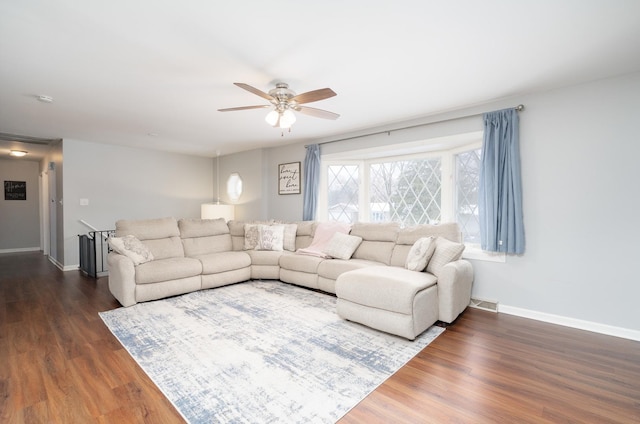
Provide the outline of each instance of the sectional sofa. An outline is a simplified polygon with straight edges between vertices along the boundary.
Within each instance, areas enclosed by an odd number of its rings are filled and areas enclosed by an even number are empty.
[[[108,256],[110,291],[123,306],[256,279],[281,281],[337,295],[337,312],[343,318],[410,339],[414,338],[437,321],[451,323],[469,304],[474,272],[469,262],[460,258],[463,249],[457,224],[426,225],[404,228],[395,223],[355,223],[346,231],[340,231],[339,251],[332,256],[311,250],[329,224],[312,221],[287,222],[247,222],[216,220],[162,218],[145,220],[121,220],[116,223],[115,237],[109,242],[113,249]],[[424,271],[408,269],[408,256],[416,253],[418,243],[428,241],[431,257]],[[273,244],[272,233],[278,234],[282,239]],[[331,241],[335,248],[337,238],[335,234]]]

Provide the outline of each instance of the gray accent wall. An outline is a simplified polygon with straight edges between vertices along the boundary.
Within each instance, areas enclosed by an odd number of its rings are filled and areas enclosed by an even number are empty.
[[[39,207],[40,201],[39,178],[39,162],[31,161],[18,158],[11,159],[0,159],[0,179],[3,185],[3,191],[0,195],[0,251],[17,251],[40,250],[40,234]],[[26,185],[26,200],[5,200],[4,193],[4,181],[24,181]]]
[[[323,145],[322,153],[333,153],[475,131],[482,127],[482,117],[448,120],[453,117],[512,107],[523,103],[526,109],[520,115],[521,156],[523,176],[526,253],[521,256],[508,256],[505,263],[472,260],[476,275],[473,291],[475,297],[499,302],[501,308],[564,319],[572,324],[583,322],[640,332],[640,310],[637,306],[640,292],[636,271],[639,253],[640,228],[637,224],[640,207],[640,168],[637,164],[640,154],[640,72],[628,75],[537,93],[525,94],[447,114],[361,132],[365,133],[444,120],[437,124]],[[282,197],[277,194],[276,175],[278,163],[304,160],[306,142],[233,155],[233,163],[251,167],[251,179],[263,192],[252,194],[252,204],[266,205],[267,209],[256,209],[244,215],[251,218],[302,219],[302,195]],[[355,133],[336,138],[362,135]]]
[[[70,139],[65,139],[63,143],[64,163],[64,269],[76,266],[79,262],[78,234],[83,234],[91,230],[78,221],[84,220],[100,230],[114,229],[117,219],[141,219],[173,216],[177,218],[200,218],[200,204],[213,201],[213,160],[209,158],[95,143]],[[80,205],[81,199],[88,199],[88,205]]]

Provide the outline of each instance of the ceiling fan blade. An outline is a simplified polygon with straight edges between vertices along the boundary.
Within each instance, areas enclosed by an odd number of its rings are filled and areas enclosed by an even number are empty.
[[[289,100],[299,104],[308,103],[326,99],[337,95],[332,89],[328,88],[324,88],[299,94]]]
[[[273,106],[271,105],[253,105],[255,106],[250,106],[238,107],[230,108],[218,109],[218,111],[223,112],[233,111],[244,110],[255,109],[268,108]]]
[[[340,117],[340,115],[332,112],[315,108],[304,106],[297,106],[295,110],[307,115],[320,118],[327,119],[335,120]]]
[[[263,98],[270,101],[275,101],[274,97],[256,88],[244,83],[234,83],[234,85],[235,85],[246,90]]]

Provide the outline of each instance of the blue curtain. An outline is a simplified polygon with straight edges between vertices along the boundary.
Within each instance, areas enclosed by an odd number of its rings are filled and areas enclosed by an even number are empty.
[[[519,118],[516,109],[505,109],[484,114],[484,131],[479,186],[479,210],[481,241],[481,248],[487,251],[520,254],[524,253],[525,246],[522,201],[522,189],[519,144]]]
[[[305,174],[304,183],[303,212],[303,220],[315,220],[319,187],[320,167],[320,146],[316,144],[306,146],[306,154],[304,164],[304,170]]]

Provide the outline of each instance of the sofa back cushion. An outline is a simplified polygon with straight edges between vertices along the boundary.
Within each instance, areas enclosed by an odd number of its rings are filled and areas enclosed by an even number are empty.
[[[185,256],[183,246],[180,237],[169,237],[162,239],[149,239],[142,241],[149,249],[152,253],[155,260],[171,258],[180,258]]]
[[[462,237],[458,223],[444,223],[435,225],[424,224],[400,229],[398,235],[395,248],[394,247],[391,259],[391,265],[401,267],[405,266],[408,254],[414,243],[419,239],[425,237],[433,237],[435,239],[439,236],[458,243],[462,242]]]
[[[181,219],[178,224],[184,248],[185,256],[192,257],[214,253],[218,253],[232,250],[232,240],[229,228],[224,218],[217,219]]]
[[[244,222],[242,221],[232,220],[227,223],[230,232],[232,243],[232,250],[237,251],[242,251],[244,248]]]
[[[398,234],[399,228],[399,223],[355,223],[352,228],[350,234],[354,236],[361,237],[362,241],[354,253],[353,258],[375,261],[389,265],[391,261],[392,254]]]
[[[297,224],[297,228],[295,246],[296,250],[309,247],[312,243],[315,232],[317,225],[316,221],[296,221],[293,223]]]
[[[177,236],[181,236],[180,235],[176,219],[172,217],[168,217],[166,218],[140,220],[118,220],[116,223],[116,237],[123,237],[127,235],[132,235],[141,241],[153,239],[159,239]]]
[[[155,260],[177,257],[184,257],[184,250],[179,236],[180,234],[176,219],[172,217],[153,219],[141,220],[118,220],[116,223],[116,237],[123,237],[129,235],[133,235],[149,248]]]

